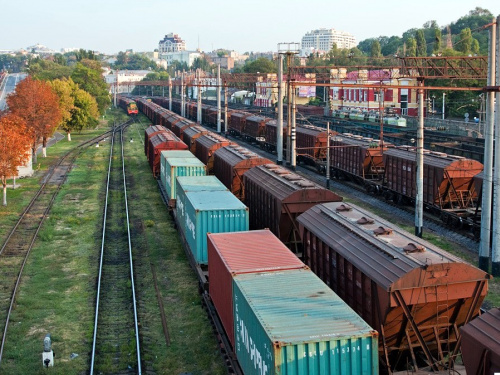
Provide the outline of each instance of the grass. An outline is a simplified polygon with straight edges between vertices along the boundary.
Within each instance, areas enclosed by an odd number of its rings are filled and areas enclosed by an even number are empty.
[[[107,144],[100,148],[90,147],[81,155],[58,196],[48,219],[44,225],[26,268],[7,338],[0,374],[44,374],[41,364],[42,341],[46,333],[51,332],[56,366],[50,370],[52,374],[81,374],[88,373],[93,330],[96,277],[97,273],[103,196],[109,148]],[[225,374],[225,369],[208,319],[202,307],[194,273],[189,267],[171,218],[160,199],[155,181],[143,154],[143,147],[138,138],[144,131],[134,124],[130,129],[126,139],[133,138],[134,142],[126,142],[127,167],[131,174],[128,180],[132,227],[132,239],[136,268],[140,325],[146,351],[143,358],[147,368],[159,374],[178,374],[184,372],[196,374]],[[170,347],[165,343],[151,272],[151,264],[157,269],[158,283],[166,312],[171,342]],[[70,359],[73,353],[79,354],[76,358]]]

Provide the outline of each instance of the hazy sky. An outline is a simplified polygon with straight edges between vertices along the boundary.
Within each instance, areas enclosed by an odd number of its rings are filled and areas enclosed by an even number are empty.
[[[132,49],[136,51],[151,51],[158,47],[158,43],[167,33],[174,32],[186,41],[187,49],[193,50],[199,47],[205,51],[220,48],[232,49],[242,53],[248,51],[275,51],[279,42],[299,42],[305,33],[316,28],[332,28],[353,34],[358,42],[364,39],[381,36],[402,36],[403,32],[411,28],[420,28],[427,21],[436,20],[439,26],[443,26],[460,18],[476,7],[488,9],[496,16],[500,15],[500,0],[424,0],[410,1],[378,0],[353,0],[349,1],[329,0],[273,0],[233,1],[211,0],[100,0],[0,0],[0,49],[20,49],[39,43],[56,50],[75,47],[111,53]]]

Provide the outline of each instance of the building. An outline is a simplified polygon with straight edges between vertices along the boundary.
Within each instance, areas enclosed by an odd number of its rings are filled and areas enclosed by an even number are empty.
[[[118,76],[116,70],[112,70],[108,68],[103,68],[103,75],[107,84],[109,85],[110,89],[110,93],[114,94],[117,80],[118,80],[118,88],[117,93],[130,93],[135,87],[134,82],[142,81],[151,71],[149,70],[118,70]]]
[[[259,76],[258,80],[255,84],[256,92],[254,105],[264,107],[272,107],[278,102],[278,85],[277,74],[271,73],[264,76]],[[296,100],[296,104],[304,105],[309,103],[309,99],[316,97],[316,86],[299,86],[297,91]],[[304,75],[294,75],[293,78],[297,81],[311,83],[316,83],[316,77],[314,73],[308,73]],[[286,83],[287,79],[287,75],[283,74],[283,82]]]
[[[183,51],[164,53],[160,53],[160,58],[166,61],[167,65],[169,65],[176,61],[183,63],[185,62],[189,68],[193,63],[196,58],[199,58],[203,55],[197,51],[189,51],[183,50]]]
[[[349,33],[332,29],[320,28],[307,33],[302,37],[301,44],[301,50],[306,51],[324,51],[328,52],[332,49],[334,42],[338,48],[343,49],[348,49],[356,47],[357,43],[355,37]]]
[[[418,109],[417,80],[413,77],[404,77],[399,74],[399,69],[363,70],[354,71],[347,73],[346,68],[330,69],[330,82],[332,85],[329,90],[330,102],[330,110],[357,111],[365,112],[378,111],[381,103],[386,110],[398,115],[418,116]],[[380,89],[381,84],[382,86],[415,86],[415,89],[403,88],[388,88]],[[335,86],[335,84],[340,84],[359,85],[359,88],[355,87],[349,87]]]
[[[170,33],[170,34],[165,35],[164,39],[159,42],[158,52],[161,53],[168,53],[184,51],[186,48],[185,41],[180,38],[177,34]]]
[[[234,67],[234,59],[230,57],[226,56],[222,57],[212,57],[211,60],[213,64],[219,65],[220,63],[221,68],[228,70],[232,70]]]

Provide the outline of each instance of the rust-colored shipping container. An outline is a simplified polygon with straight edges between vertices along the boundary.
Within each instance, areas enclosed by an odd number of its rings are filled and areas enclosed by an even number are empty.
[[[177,121],[172,127],[172,130],[176,136],[177,135],[182,141],[183,139],[183,135],[184,131],[188,128],[196,125],[197,124],[192,121],[187,119],[182,119],[181,121]]]
[[[327,148],[327,131],[325,129],[310,125],[301,125],[296,128],[296,138],[297,160],[311,163],[324,162],[326,161]],[[337,132],[331,131],[329,132],[331,137],[337,134]]]
[[[210,278],[209,289],[212,300],[231,343],[235,347],[232,292],[232,279],[234,275],[250,273],[278,271],[285,270],[307,268],[274,234],[267,229],[254,231],[210,234],[207,235],[208,263],[208,269]]]
[[[231,114],[231,117],[229,122],[228,131],[233,135],[241,135],[244,133],[245,129],[246,122],[246,118],[250,116],[250,113],[233,111]]]
[[[277,140],[277,120],[268,120],[265,124],[265,131],[264,136],[265,140],[264,143],[264,147],[266,150],[271,152],[276,150]],[[286,150],[286,140],[287,128],[286,124],[283,124],[283,149]]]
[[[226,138],[214,133],[210,132],[201,136],[196,139],[196,151],[195,156],[200,160],[206,165],[207,169],[207,174],[213,174],[213,165],[214,155],[215,151],[221,148],[229,145],[233,143]]]
[[[500,308],[494,308],[476,318],[459,329],[462,336],[461,343],[462,358],[466,369],[467,374],[482,374],[493,375],[500,372]]]
[[[251,115],[246,118],[246,122],[243,133],[244,137],[249,140],[261,142],[265,139],[265,123],[270,119],[266,118],[267,117]]]
[[[194,125],[185,129],[183,133],[183,142],[187,145],[189,150],[194,154],[196,154],[196,139],[205,134],[209,133],[209,131],[202,127],[198,125]]]
[[[394,371],[409,363],[416,369],[430,365],[434,369],[440,369],[447,365],[449,356],[456,354],[458,328],[477,315],[482,302],[487,292],[489,275],[481,270],[419,238],[408,233],[371,213],[353,205],[340,202],[334,202],[314,206],[298,217],[304,249],[304,262],[369,324],[380,333],[379,347],[380,361],[387,368]]]
[[[183,142],[174,134],[168,130],[166,132],[160,133],[154,136],[150,139],[149,150],[149,156],[148,160],[153,173],[153,176],[156,177],[160,174],[161,151],[168,150],[186,150],[188,149],[187,145]]]
[[[145,129],[145,140],[144,138],[145,154],[148,159],[149,157],[148,148],[150,139],[155,135],[161,132],[167,132],[166,128],[160,125],[152,125]]]
[[[428,152],[424,154],[424,164],[423,171],[424,175],[423,198],[424,203],[442,209],[464,209],[468,207],[474,207],[477,199],[477,193],[475,189],[473,177],[483,170],[483,166],[480,162],[470,159],[455,157],[450,157],[445,154]],[[398,194],[414,199],[416,195],[416,151],[397,148],[393,148],[384,151],[385,178],[387,188]]]
[[[330,163],[332,174],[356,181],[371,179],[377,180],[382,178],[384,173],[383,154],[389,144],[384,144],[384,149],[381,148],[378,140],[347,134],[339,134],[331,139]]]
[[[214,155],[213,170],[214,175],[238,198],[243,201],[244,197],[244,192],[243,177],[244,173],[255,166],[272,163],[269,159],[261,157],[245,148],[237,145],[229,145],[215,151]]]
[[[296,217],[318,203],[337,201],[341,201],[342,197],[286,169],[273,164],[267,164],[252,168],[243,175],[243,181],[245,188],[245,204],[249,207],[250,219],[250,230],[268,228],[289,247],[298,253],[301,241]]]

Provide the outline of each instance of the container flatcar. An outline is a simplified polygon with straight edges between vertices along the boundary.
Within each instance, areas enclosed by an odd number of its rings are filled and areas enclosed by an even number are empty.
[[[194,157],[166,157],[162,160],[165,165],[161,167],[164,171],[164,180],[161,181],[169,199],[169,207],[175,207],[176,203],[176,177],[181,176],[206,176],[206,170],[205,166],[201,161]]]
[[[376,216],[358,207],[339,202],[316,205],[298,217],[304,249],[304,262],[369,324],[381,333],[379,352],[381,362],[387,371],[394,371],[404,367],[408,361],[415,370],[422,367],[438,370],[447,368],[449,356],[456,354],[459,335],[458,328],[479,314],[479,308],[487,292],[489,275],[481,270]]]
[[[246,172],[243,176],[243,183],[245,187],[245,202],[250,211],[250,229],[259,229],[268,228],[283,242],[294,251],[299,252],[301,240],[296,217],[318,203],[337,201],[341,201],[342,197],[286,169],[273,164],[267,164],[254,167]]]

